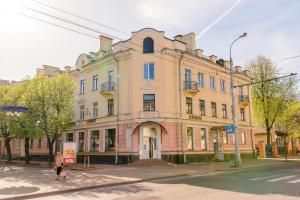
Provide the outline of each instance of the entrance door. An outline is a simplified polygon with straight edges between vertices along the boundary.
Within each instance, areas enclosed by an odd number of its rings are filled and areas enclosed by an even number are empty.
[[[160,132],[156,131],[159,130],[155,127],[142,127],[140,133],[140,159],[146,159],[159,158],[159,160],[161,156],[160,149]]]

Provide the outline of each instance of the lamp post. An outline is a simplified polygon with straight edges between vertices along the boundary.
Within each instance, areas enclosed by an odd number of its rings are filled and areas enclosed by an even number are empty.
[[[230,80],[231,84],[230,91],[232,99],[232,111],[234,128],[235,154],[235,165],[236,167],[240,167],[241,165],[241,161],[239,144],[238,135],[236,113],[236,105],[234,91],[234,82],[233,69],[232,52],[232,48],[236,41],[237,41],[242,38],[247,36],[247,34],[246,32],[242,34],[231,43],[230,48]]]

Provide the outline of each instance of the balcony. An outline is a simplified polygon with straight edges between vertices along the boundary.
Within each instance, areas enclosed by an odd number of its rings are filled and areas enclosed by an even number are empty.
[[[183,90],[188,94],[195,95],[198,91],[199,93],[198,87],[198,83],[195,81],[184,81]]]
[[[249,104],[249,96],[244,95],[240,95],[238,98],[239,100],[239,104],[244,107],[248,106]]]
[[[108,96],[113,96],[115,94],[116,88],[116,84],[113,82],[104,82],[106,83],[102,83],[101,86],[101,94]]]

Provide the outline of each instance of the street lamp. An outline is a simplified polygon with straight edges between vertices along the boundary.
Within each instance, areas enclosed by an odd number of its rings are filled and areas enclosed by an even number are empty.
[[[237,167],[241,166],[241,161],[239,144],[237,126],[236,111],[235,107],[236,107],[235,103],[234,88],[234,82],[233,69],[232,52],[232,48],[236,41],[237,41],[242,38],[247,36],[247,34],[246,32],[242,34],[231,43],[230,48],[230,78],[231,86],[230,91],[232,98],[232,110],[234,129],[235,148],[235,166]]]

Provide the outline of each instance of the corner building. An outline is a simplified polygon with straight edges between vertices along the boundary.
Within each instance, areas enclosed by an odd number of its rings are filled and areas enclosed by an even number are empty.
[[[78,86],[78,90],[74,104],[75,115],[71,131],[62,134],[61,142],[66,141],[77,142],[78,160],[82,162],[84,154],[88,154],[92,163],[128,163],[140,159],[162,159],[177,163],[194,162],[213,159],[216,151],[216,143],[222,144],[220,151],[227,156],[234,154],[234,140],[233,135],[225,135],[224,126],[233,122],[232,117],[230,87],[229,62],[212,55],[208,57],[203,55],[203,50],[196,48],[194,32],[186,35],[178,35],[171,39],[164,36],[164,32],[150,28],[146,28],[133,33],[130,39],[113,44],[112,39],[105,36],[100,36],[100,50],[96,52],[84,53],[79,56],[76,62],[76,69],[65,68],[67,72],[71,73]],[[239,141],[242,155],[252,155],[253,149],[251,119],[252,115],[248,88],[242,88],[235,91],[237,108],[238,127]],[[235,69],[235,85],[249,83],[250,79],[244,71],[238,65]]]
[[[216,149],[215,143],[222,143],[221,151],[225,154],[234,154],[234,140],[233,135],[226,135],[224,131],[224,125],[232,123],[232,115],[230,89],[229,62],[213,55],[206,57],[201,49],[196,49],[195,34],[178,35],[171,39],[164,36],[164,32],[155,30],[151,28],[146,28],[133,33],[130,39],[113,44],[112,39],[104,36],[100,36],[100,51],[79,55],[76,64],[77,69],[70,71],[78,86],[78,93],[74,102],[75,114],[72,130],[63,134],[62,140],[77,142],[79,156],[88,152],[91,161],[96,163],[107,162],[127,163],[139,159],[165,159],[172,162],[192,162],[213,159]],[[248,88],[242,88],[236,91],[239,142],[242,154],[252,154],[253,150],[251,119],[251,107]],[[235,70],[235,85],[248,83],[251,79],[237,66]]]

